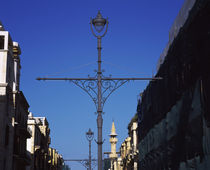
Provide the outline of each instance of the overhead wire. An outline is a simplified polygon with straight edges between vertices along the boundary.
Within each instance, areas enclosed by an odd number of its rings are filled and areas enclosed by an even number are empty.
[[[111,63],[112,62],[103,61],[103,63],[114,67],[125,71],[128,73],[132,73],[130,74],[126,74],[129,76],[134,75],[132,76],[136,76],[139,75],[148,77],[153,76],[153,71],[151,76],[151,74],[149,75],[148,73],[147,75],[139,72],[139,71],[123,66]],[[96,63],[96,61],[94,61],[84,64],[74,67],[61,70],[61,71],[49,74],[44,75],[44,77],[60,76],[62,75],[60,74],[66,73],[68,70],[68,72],[78,70],[88,66]],[[122,73],[123,74],[119,74],[122,75],[126,76],[126,75]]]
[[[148,76],[146,77],[151,76],[151,75],[147,74],[148,75],[139,72],[139,71],[133,69],[123,66],[121,66],[116,64],[110,63],[112,62],[103,61],[103,63],[113,66],[116,68],[123,70],[127,72],[130,72],[132,74],[128,74],[129,76],[131,75],[135,75]],[[153,76],[153,72],[152,72],[152,76]],[[124,73],[123,75],[125,75]]]
[[[65,72],[73,71],[76,70],[81,69],[90,65],[94,64],[95,62],[96,61],[84,64],[74,67],[61,70],[61,71],[50,74],[45,75],[45,77],[59,76]]]

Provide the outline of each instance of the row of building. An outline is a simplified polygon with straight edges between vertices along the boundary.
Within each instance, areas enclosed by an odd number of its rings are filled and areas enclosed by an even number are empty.
[[[128,126],[128,136],[123,142],[120,147],[119,151],[116,150],[116,145],[118,141],[114,121],[112,124],[111,132],[109,136],[110,136],[111,152],[105,152],[105,154],[108,154],[108,158],[106,159],[104,159],[104,169],[107,170],[138,170],[138,145],[137,147],[138,141],[138,120],[137,113],[132,119]]]
[[[177,170],[210,170],[210,164],[210,87],[210,59],[210,50],[209,46],[210,42],[210,0],[185,0],[184,3],[173,24],[169,34],[169,41],[158,62],[157,72],[156,77],[162,77],[162,80],[154,81],[150,81],[148,85],[140,97],[137,108],[137,113],[128,125],[128,136],[121,145],[119,152],[116,151],[117,136],[115,130],[114,123],[112,126],[112,130],[110,135],[111,151],[109,154],[109,160],[112,163],[104,169],[117,170],[166,170],[170,169]]]
[[[34,117],[30,111],[29,113],[29,105],[23,93],[20,89],[20,71],[21,67],[20,60],[21,49],[18,43],[13,41],[8,31],[5,30],[3,26],[0,21],[0,169],[3,170],[61,170],[63,163],[63,159],[61,155],[54,149],[49,146],[51,142],[50,135],[50,130],[48,120],[44,117]]]

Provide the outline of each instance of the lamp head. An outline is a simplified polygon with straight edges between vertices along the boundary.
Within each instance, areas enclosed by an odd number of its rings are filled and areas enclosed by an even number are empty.
[[[94,26],[97,32],[100,33],[103,29],[105,25],[107,22],[107,20],[103,18],[99,10],[98,13],[96,17],[97,18],[92,19],[92,23]]]
[[[90,141],[94,138],[93,137],[94,134],[91,130],[90,128],[88,132],[86,132],[86,136],[89,141]]]

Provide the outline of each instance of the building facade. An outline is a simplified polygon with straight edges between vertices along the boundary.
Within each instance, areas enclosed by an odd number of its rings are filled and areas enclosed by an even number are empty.
[[[29,105],[22,91],[20,91],[20,71],[21,67],[20,62],[20,58],[21,50],[19,44],[16,42],[12,41],[9,32],[4,29],[2,24],[0,21],[0,170],[50,170],[53,168],[53,170],[61,170],[61,165],[63,165],[63,160],[61,155],[54,150],[53,159],[55,163],[55,167],[51,165],[50,160],[51,154],[49,151],[49,147],[51,140],[49,135],[50,135],[49,123],[45,117],[33,117],[32,113],[29,116]]]
[[[3,169],[11,169],[12,167],[11,162],[13,162],[13,156],[14,126],[14,113],[13,92],[13,86],[15,81],[14,78],[14,71],[13,50],[13,41],[12,41],[8,31],[5,31],[3,27],[0,22],[0,114],[0,127],[1,131],[0,136],[0,168]]]
[[[48,170],[49,168],[48,164],[49,158],[49,153],[48,151],[50,143],[50,133],[49,124],[46,118],[44,117],[33,117],[32,113],[31,112],[28,118],[28,127],[31,131],[32,133],[31,138],[27,139],[27,149],[31,156],[31,163],[28,167],[27,165],[27,170],[37,170],[41,169],[44,170]]]
[[[116,144],[118,140],[117,140],[116,136],[117,136],[114,123],[113,121],[112,126],[110,137],[111,148],[111,152],[105,152],[106,154],[108,153],[110,158],[106,159],[106,169],[115,170],[137,170],[138,168],[138,146],[137,148],[138,140],[138,130],[137,113],[132,119],[129,124],[128,127],[128,136],[123,142],[120,147],[120,151],[118,153],[116,150]]]
[[[49,150],[49,159],[48,163],[49,167],[49,170],[63,170],[61,169],[65,167],[64,165],[64,161],[62,157],[58,152],[56,149],[50,147]]]
[[[15,94],[15,114],[14,139],[13,158],[13,170],[17,170],[21,169],[25,170],[26,166],[30,164],[31,162],[30,154],[27,152],[26,147],[26,140],[31,137],[31,133],[30,129],[27,128],[28,112],[29,105],[21,91],[17,91]]]
[[[118,159],[118,169],[121,170],[137,170],[138,168],[138,146],[137,148],[138,138],[137,132],[138,130],[137,115],[135,115],[132,119],[128,126],[128,136],[121,145],[120,150],[120,156]]]
[[[51,140],[50,139],[50,133],[49,124],[46,118],[47,117],[35,117],[35,118],[38,123],[39,121],[38,126],[40,130],[42,135],[41,136],[41,143],[40,148],[36,151],[40,153],[39,156],[39,164],[44,170],[48,168],[48,159],[49,161],[48,151]]]
[[[22,91],[19,90],[20,78],[20,57],[21,51],[18,43],[12,41],[9,32],[4,29],[2,24],[0,22],[0,130],[1,128],[0,137],[0,169],[5,170],[17,169],[18,168],[24,170],[26,165],[30,162],[30,160],[27,155],[26,148],[26,139],[30,136],[30,132],[27,129],[27,123],[28,110],[29,106],[24,96]]]
[[[210,77],[209,60],[210,50],[209,46],[210,42],[210,38],[209,34],[210,26],[209,22],[210,18],[210,0],[187,0],[176,18],[175,23],[170,32],[170,36],[174,33],[173,40],[167,50],[166,55],[159,66],[156,76],[164,78],[162,80],[148,83],[149,84],[143,93],[138,112],[138,133],[139,161],[139,169],[144,170],[152,169],[154,170],[165,169],[188,170],[186,169],[197,170],[206,170],[210,169],[210,109],[209,105],[210,99]]]

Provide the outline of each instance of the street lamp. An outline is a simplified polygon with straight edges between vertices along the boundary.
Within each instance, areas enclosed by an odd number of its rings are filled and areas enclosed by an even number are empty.
[[[86,132],[86,137],[89,142],[89,170],[93,170],[91,168],[91,141],[93,140],[94,134],[91,130],[90,127],[88,132]]]
[[[122,77],[114,78],[110,76],[106,77],[102,75],[101,66],[101,41],[102,37],[104,37],[107,32],[108,28],[108,20],[103,18],[99,10],[96,18],[90,20],[90,22],[91,30],[93,34],[97,39],[98,61],[98,68],[96,76],[92,77],[88,76],[87,78],[42,78],[38,77],[37,80],[57,80],[68,81],[73,83],[82,89],[90,96],[94,103],[96,107],[97,111],[97,122],[98,136],[97,140],[98,148],[98,170],[102,170],[102,143],[103,145],[102,137],[102,133],[103,121],[102,117],[103,109],[105,103],[110,95],[117,89],[126,83],[132,80],[149,80],[153,81],[155,80],[159,80],[163,79],[161,77],[143,78],[126,78]],[[106,25],[105,31],[102,33],[103,30]],[[96,32],[95,34],[93,27],[95,28]]]
[[[102,170],[102,143],[103,145],[102,138],[102,129],[103,125],[102,110],[102,91],[101,87],[102,85],[101,78],[102,80],[101,62],[101,38],[104,37],[107,31],[108,27],[108,20],[103,18],[99,10],[96,18],[90,20],[91,30],[94,36],[97,37],[97,41],[98,57],[98,63],[97,78],[98,94],[97,99],[98,97],[97,106],[97,112],[98,114],[97,119],[98,137],[98,142],[97,140],[98,148],[98,170]],[[101,36],[100,34],[106,24],[106,28],[105,31]],[[96,35],[93,29],[93,26],[91,25],[94,25],[95,29],[98,33],[98,35]]]

